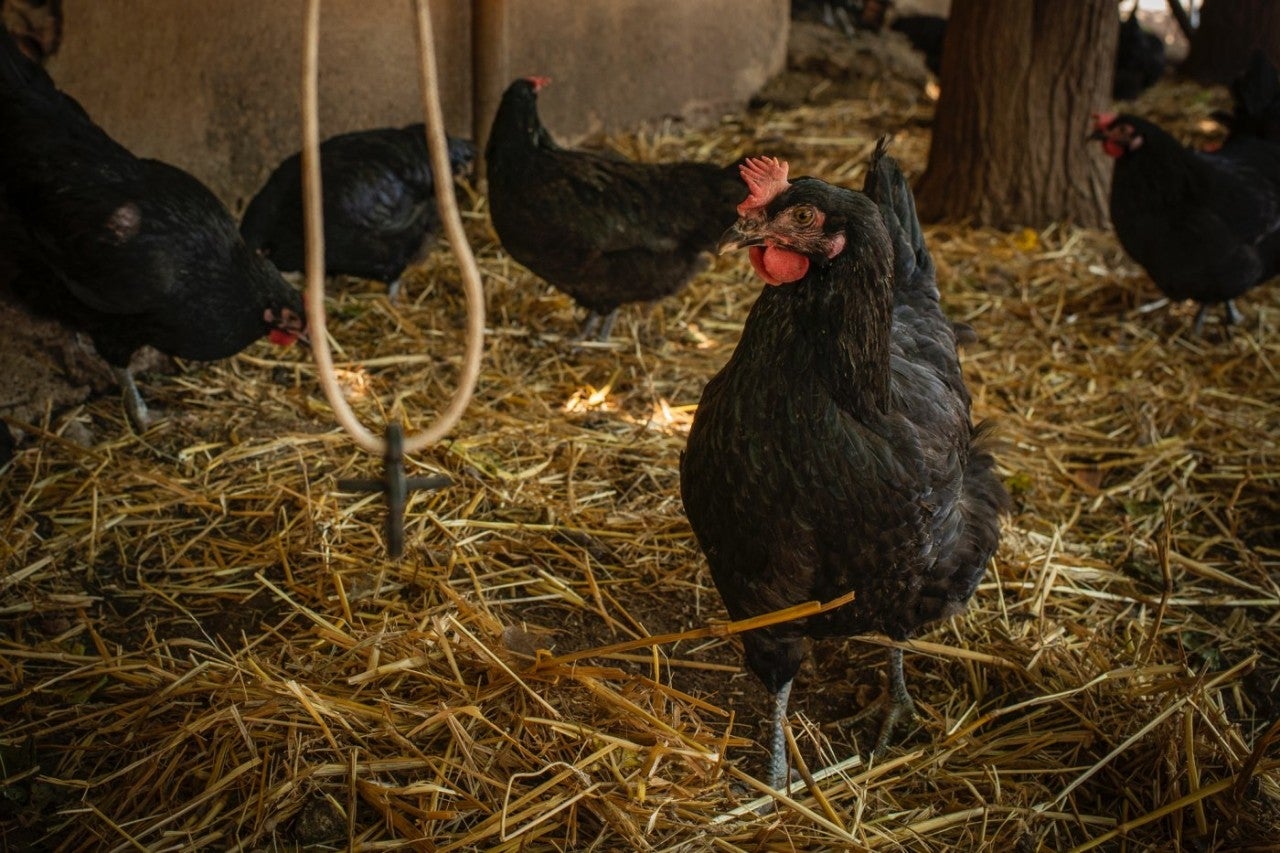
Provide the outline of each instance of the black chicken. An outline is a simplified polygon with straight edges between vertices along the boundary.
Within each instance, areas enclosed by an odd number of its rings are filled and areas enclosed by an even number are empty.
[[[388,282],[392,299],[398,294],[401,276],[406,267],[422,259],[435,240],[440,224],[423,123],[400,128],[382,128],[343,134],[330,138],[320,145],[326,272]],[[244,211],[240,229],[247,244],[269,258],[280,270],[297,271],[304,269],[305,251],[300,152],[282,161]],[[471,140],[448,138],[449,157],[454,177],[468,174],[476,152]]]
[[[177,167],[135,157],[94,124],[75,100],[59,91],[44,71],[21,55],[7,32],[0,30],[0,191],[0,200],[8,209],[3,245],[18,273],[12,290],[32,308],[88,333],[122,385],[129,414],[140,428],[148,423],[147,409],[128,369],[131,354],[145,344],[184,359],[209,360],[230,356],[266,334],[276,343],[289,343],[305,330],[301,295],[243,243],[227,210],[202,183]]]
[[[845,34],[851,36],[858,30],[878,32],[882,29],[886,15],[894,0],[791,0],[791,17],[795,20],[807,20],[822,23],[829,27],[842,30]]]
[[[1246,68],[1231,84],[1233,107],[1231,113],[1215,112],[1214,116],[1228,128],[1232,138],[1252,137],[1280,143],[1280,75],[1262,50],[1258,50],[1253,53]]]
[[[1165,49],[1160,37],[1142,28],[1137,18],[1137,3],[1121,25],[1117,47],[1116,64],[1113,85],[1113,97],[1118,100],[1131,100],[1159,81],[1165,70]]]
[[[503,245],[512,257],[590,311],[579,338],[608,339],[618,308],[624,303],[653,300],[672,295],[706,265],[706,255],[735,217],[734,208],[745,189],[734,168],[696,162],[650,164],[560,147],[540,122],[535,95],[548,79],[532,77],[517,80],[506,90],[493,122],[485,152],[491,218]]]
[[[936,15],[906,15],[895,18],[889,27],[893,30],[902,33],[911,43],[914,48],[924,54],[926,67],[937,76],[941,74],[941,58],[947,27],[947,19]]]
[[[999,514],[1008,503],[982,427],[973,427],[952,326],[941,310],[933,262],[924,242],[910,189],[882,141],[874,155],[863,194],[804,177],[788,183],[786,163],[757,158],[742,169],[752,194],[738,209],[742,218],[723,236],[721,251],[749,246],[751,263],[766,283],[730,360],[702,394],[681,463],[682,496],[689,519],[730,615],[737,620],[812,600],[828,601],[855,590],[853,602],[823,615],[745,633],[745,662],[774,696],[770,784],[781,786],[786,765],[782,726],[790,688],[803,656],[805,638],[879,631],[903,641],[924,625],[962,611],[998,544]],[[896,720],[914,707],[903,678],[901,649],[890,650],[890,692],[876,750],[886,746]]]
[[[1155,124],[1132,115],[1098,114],[1091,138],[1102,142],[1103,151],[1115,159],[1109,210],[1118,240],[1129,255],[1146,270],[1157,287],[1172,300],[1191,299],[1201,303],[1192,334],[1200,335],[1209,306],[1223,304],[1227,326],[1240,320],[1232,300],[1280,272],[1280,144],[1248,137],[1233,138],[1214,152],[1188,150]]]

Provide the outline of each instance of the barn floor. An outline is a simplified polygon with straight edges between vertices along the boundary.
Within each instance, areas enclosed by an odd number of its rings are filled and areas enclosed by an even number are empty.
[[[377,465],[337,429],[305,351],[256,345],[235,359],[144,378],[143,394],[167,416],[143,436],[130,431],[114,392],[39,423],[0,476],[0,714],[0,836],[6,849],[711,849],[1259,849],[1280,836],[1280,292],[1270,286],[1243,299],[1244,327],[1190,338],[1191,306],[1168,306],[1108,234],[1061,227],[1012,234],[950,225],[927,228],[948,310],[982,336],[962,354],[977,417],[994,419],[1005,442],[999,464],[1017,503],[999,553],[967,613],[920,637],[906,663],[920,715],[884,760],[866,763],[877,720],[860,714],[883,690],[883,643],[874,637],[816,644],[793,693],[792,729],[812,782],[771,813],[750,810],[762,787],[765,693],[741,668],[737,640],[712,629],[726,617],[680,508],[677,461],[700,389],[728,357],[758,289],[744,257],[725,257],[683,293],[652,309],[624,308],[611,345],[574,353],[565,342],[579,322],[569,302],[503,256],[476,199],[468,225],[486,279],[489,338],[477,397],[452,439],[411,461],[414,472],[448,472],[452,487],[411,497],[406,558],[384,558],[379,499],[336,493],[334,478],[370,474]],[[422,427],[453,391],[465,312],[453,257],[438,250],[393,306],[377,284],[330,287],[329,316],[344,388],[371,427],[392,416]],[[815,107],[759,110],[698,134],[669,129],[610,140],[631,157],[722,159],[756,151],[790,158],[794,170],[858,187],[876,136],[896,130],[895,154],[918,176],[928,151],[928,104],[870,98]],[[1137,105],[1192,138],[1224,93],[1165,83]],[[572,653],[680,631],[682,639],[568,657]]]

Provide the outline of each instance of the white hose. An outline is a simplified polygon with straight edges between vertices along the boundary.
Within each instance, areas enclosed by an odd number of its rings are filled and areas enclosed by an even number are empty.
[[[414,453],[439,440],[459,421],[469,402],[479,374],[484,334],[484,300],[479,271],[464,232],[455,197],[438,88],[438,78],[428,0],[415,0],[419,46],[420,84],[429,149],[438,205],[450,244],[459,264],[467,301],[467,343],[458,386],[443,413],[425,430],[405,437],[404,453]],[[337,381],[328,342],[324,301],[324,250],[321,176],[319,151],[318,74],[320,0],[309,0],[305,30],[302,99],[303,129],[302,166],[306,248],[306,306],[311,346],[320,383],[339,423],[364,450],[381,455],[385,452],[385,440],[368,431],[350,408]]]

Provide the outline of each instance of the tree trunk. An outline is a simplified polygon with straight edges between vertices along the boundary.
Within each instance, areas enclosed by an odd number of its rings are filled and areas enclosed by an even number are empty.
[[[1254,50],[1262,49],[1274,65],[1280,66],[1280,4],[1273,0],[1205,0],[1200,16],[1200,24],[1191,40],[1189,54],[1181,69],[1184,75],[1203,84],[1228,83],[1242,72]]]
[[[1116,0],[953,0],[942,61],[941,83],[928,166],[916,193],[922,213],[927,219],[968,219],[981,225],[1041,227],[1053,221],[1070,220],[1085,227],[1105,226],[1111,168],[1102,155],[1086,143],[1091,113],[1110,104],[1119,26]]]

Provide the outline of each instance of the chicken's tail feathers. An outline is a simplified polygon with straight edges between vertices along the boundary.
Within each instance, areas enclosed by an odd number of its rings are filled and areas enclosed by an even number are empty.
[[[447,141],[448,155],[454,176],[465,177],[471,176],[477,154],[477,148],[472,139],[448,136]]]
[[[7,95],[26,89],[42,77],[48,81],[47,75],[37,64],[26,57],[19,48],[15,39],[4,26],[0,24],[0,94]]]
[[[934,264],[927,247],[917,211],[913,193],[898,163],[887,151],[891,137],[887,133],[878,140],[864,184],[864,191],[879,207],[895,247],[895,287],[896,301],[902,301],[908,293],[923,290],[934,300],[938,298]]]

